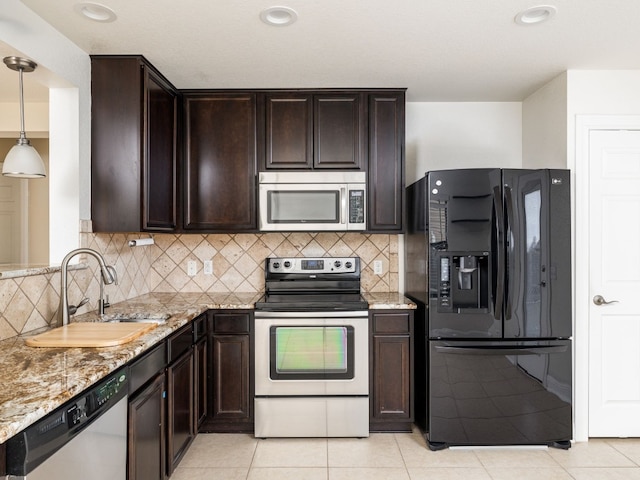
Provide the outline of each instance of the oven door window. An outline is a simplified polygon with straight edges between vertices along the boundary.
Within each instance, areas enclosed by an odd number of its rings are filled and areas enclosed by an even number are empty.
[[[270,377],[274,380],[352,379],[354,378],[354,328],[350,326],[272,326],[270,330]]]
[[[267,201],[268,209],[267,214],[269,223],[340,223],[340,190],[331,190],[297,191],[273,190],[268,192]]]

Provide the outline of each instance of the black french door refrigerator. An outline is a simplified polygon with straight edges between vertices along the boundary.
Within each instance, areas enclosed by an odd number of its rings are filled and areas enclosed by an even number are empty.
[[[408,232],[405,239],[405,293],[417,303],[424,322],[416,321],[416,335],[424,336],[424,343],[416,336],[416,422],[426,433],[429,447],[434,450],[456,445],[547,445],[569,449],[572,432],[572,300],[571,277],[570,180],[568,170],[468,169],[433,171],[407,188],[409,211]]]

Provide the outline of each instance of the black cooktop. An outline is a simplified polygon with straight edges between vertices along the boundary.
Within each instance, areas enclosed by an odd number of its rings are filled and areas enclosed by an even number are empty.
[[[342,293],[300,294],[265,294],[255,305],[256,310],[271,311],[324,311],[328,310],[333,311],[345,311],[368,310],[368,302],[364,300],[360,293]]]

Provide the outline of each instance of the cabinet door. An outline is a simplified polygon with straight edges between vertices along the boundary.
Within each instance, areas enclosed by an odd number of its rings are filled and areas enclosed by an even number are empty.
[[[128,480],[164,480],[166,460],[165,455],[165,412],[164,408],[165,376],[163,371],[145,388],[139,393],[132,397],[129,403],[128,420]]]
[[[370,431],[411,431],[411,424],[413,420],[412,395],[412,376],[413,354],[412,342],[413,324],[413,314],[394,312],[392,313],[373,313],[371,319],[371,326],[370,369],[371,373],[370,426]]]
[[[194,406],[196,433],[207,417],[208,367],[207,362],[208,357],[207,348],[207,339],[205,336],[195,344],[194,373],[195,387],[194,385],[195,404]]]
[[[256,202],[257,134],[256,94],[211,94],[202,96],[185,96],[185,140],[186,144],[185,175],[185,230],[225,231],[257,230]]]
[[[171,475],[189,446],[195,435],[194,423],[193,394],[194,379],[193,350],[189,350],[167,367],[167,419],[167,475]]]
[[[369,158],[368,179],[368,230],[377,233],[385,232],[394,233],[401,233],[403,229],[404,177],[404,124],[405,108],[404,93],[391,93],[369,94],[369,143],[368,154]]]
[[[92,96],[91,119],[91,213],[94,232],[135,232],[141,229],[141,196],[142,108],[142,71],[139,57],[108,57],[98,56],[91,58],[91,92]]]
[[[311,95],[299,94],[275,94],[265,96],[266,133],[265,138],[266,149],[265,154],[265,169],[312,169],[313,137],[313,103]]]
[[[177,224],[176,213],[176,197],[177,111],[177,93],[161,78],[147,67],[145,73],[145,90],[146,98],[144,156],[143,187],[144,202],[142,212],[142,229],[153,231],[175,230]]]
[[[177,93],[174,87],[141,56],[121,55],[99,55],[91,57],[92,118],[91,165],[92,218],[94,231],[103,232],[172,231],[177,227],[176,211]]]
[[[252,412],[253,399],[251,394],[249,377],[250,369],[250,342],[249,335],[244,334],[222,335],[214,334],[212,338],[212,389],[211,396],[212,402],[208,417],[215,423],[236,424],[236,428],[227,424],[229,431],[236,430],[241,431],[247,428],[246,424],[251,423],[253,419]]]
[[[314,95],[314,168],[327,169],[360,169],[362,165],[362,160],[364,148],[364,117],[361,93],[332,95],[334,94]]]

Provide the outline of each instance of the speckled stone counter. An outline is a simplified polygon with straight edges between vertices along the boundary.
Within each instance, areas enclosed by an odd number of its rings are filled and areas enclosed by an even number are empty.
[[[415,309],[417,308],[416,304],[407,298],[402,294],[395,292],[389,293],[364,293],[362,294],[364,298],[369,304],[369,309]]]
[[[109,316],[121,313],[144,313],[154,316],[171,315],[170,319],[137,339],[121,346],[97,348],[34,348],[25,345],[25,337],[17,337],[0,342],[0,444],[90,386],[159,342],[203,312],[209,309],[253,309],[259,294],[147,294],[115,305],[107,310]],[[74,317],[72,321],[100,321],[94,312]]]
[[[107,310],[107,317],[137,313],[157,317],[169,315],[169,320],[131,342],[120,346],[96,348],[34,348],[25,345],[25,336],[0,341],[0,444],[42,417],[156,344],[202,313],[210,309],[253,309],[261,294],[250,293],[230,294],[151,293],[114,305]],[[399,293],[369,293],[364,295],[371,309],[412,309],[417,306]],[[72,317],[75,322],[102,321],[94,312]]]

